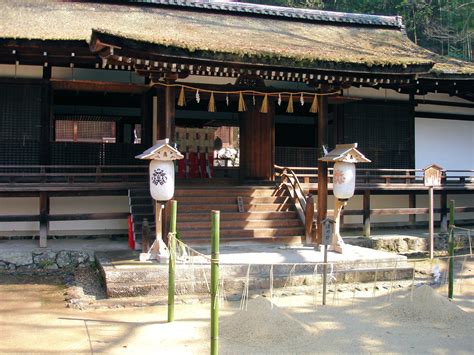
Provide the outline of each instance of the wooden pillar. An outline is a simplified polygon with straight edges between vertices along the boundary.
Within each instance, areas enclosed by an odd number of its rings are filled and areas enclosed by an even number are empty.
[[[149,147],[153,145],[156,140],[156,137],[153,137],[153,106],[152,108],[153,102],[153,95],[155,92],[154,90],[150,90],[143,94],[141,104],[141,115],[142,143],[145,147]]]
[[[40,235],[39,246],[42,248],[47,247],[47,238],[49,230],[49,197],[47,192],[40,192]]]
[[[322,240],[322,236],[321,221],[327,217],[327,204],[328,192],[327,188],[328,180],[328,170],[327,163],[318,160],[318,194],[317,217],[317,243],[320,244]],[[318,145],[317,143],[318,150],[318,154],[321,158],[322,147],[327,144],[328,138],[327,140],[328,134],[327,130],[328,122],[328,101],[327,96],[319,96],[318,99],[319,108],[318,115],[317,127]]]
[[[448,231],[448,209],[447,192],[444,190],[441,191],[440,200],[440,207],[441,211],[440,216],[440,229],[442,233],[447,233]]]
[[[41,93],[41,98],[40,139],[40,144],[39,165],[50,165],[50,152],[52,124],[53,124],[51,115],[52,99],[52,91],[50,83],[51,75],[51,66],[46,66],[48,67],[43,67],[43,81]]]
[[[158,108],[157,109],[158,116],[157,135],[157,139],[169,139],[171,146],[176,142],[175,133],[175,124],[176,106],[175,99],[176,91],[175,87],[166,86],[164,87],[158,88],[157,102]],[[169,229],[169,220],[170,212],[169,214],[170,205],[168,202],[162,212],[162,232],[164,236],[167,236]],[[170,77],[165,80],[166,85],[174,83],[177,77]]]
[[[262,99],[257,97],[255,105],[251,102],[246,102],[247,110],[239,114],[240,134],[240,180],[274,180],[274,163],[275,127],[274,120],[275,114],[274,101],[269,99],[268,113],[260,113]]]
[[[416,208],[416,194],[414,193],[409,193],[409,208]],[[410,214],[409,217],[409,222],[412,226],[413,225],[416,223],[416,214]]]
[[[175,116],[176,112],[175,105],[175,97],[176,91],[174,87],[170,87],[166,86],[158,89],[158,116],[157,139],[162,139],[169,138],[171,143],[175,143]],[[173,80],[166,80],[166,84],[170,84],[174,82]]]
[[[366,190],[364,191],[363,200],[363,235],[366,237],[370,237],[371,233],[370,211],[371,210],[370,199],[370,190]]]

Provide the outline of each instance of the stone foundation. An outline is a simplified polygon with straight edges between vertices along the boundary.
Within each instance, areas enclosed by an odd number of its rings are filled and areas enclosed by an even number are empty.
[[[93,260],[93,256],[81,251],[69,251],[65,250],[57,251],[53,251],[50,249],[39,249],[31,251],[16,251],[0,252],[0,270],[15,270],[19,271],[26,270],[55,270],[79,267],[88,266]]]
[[[428,238],[420,237],[387,237],[377,237],[367,238],[361,237],[344,239],[347,244],[355,245],[368,248],[403,254],[429,252],[429,242]],[[434,237],[434,251],[448,251],[448,236],[440,234],[441,235],[436,234]],[[455,235],[455,247],[457,250],[468,249],[469,247],[468,235]]]

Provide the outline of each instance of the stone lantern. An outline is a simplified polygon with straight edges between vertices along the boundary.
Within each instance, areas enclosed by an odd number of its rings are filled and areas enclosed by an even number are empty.
[[[152,251],[160,262],[169,257],[167,249],[162,238],[162,211],[165,203],[173,198],[175,187],[175,170],[174,161],[185,158],[178,150],[169,145],[169,139],[158,140],[155,145],[136,157],[135,159],[150,160],[149,169],[149,178],[150,194],[155,201],[156,209],[156,239],[150,248],[150,251],[144,250],[150,255]]]
[[[335,218],[335,226],[334,231],[335,237],[331,246],[333,250],[342,253],[343,249],[344,243],[340,234],[340,218],[341,212],[349,199],[354,195],[356,178],[356,174],[355,163],[367,163],[371,161],[365,157],[362,153],[357,150],[357,143],[352,144],[344,144],[336,145],[335,149],[330,152],[318,160],[335,163],[333,170],[333,193],[336,199],[335,202],[334,214]]]

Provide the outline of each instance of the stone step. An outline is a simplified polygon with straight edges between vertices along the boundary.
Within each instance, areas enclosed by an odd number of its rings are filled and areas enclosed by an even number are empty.
[[[154,204],[154,202],[150,195],[146,196],[130,196],[129,198],[129,202],[134,205],[134,204],[149,205],[153,206]]]
[[[138,260],[138,253],[126,252],[130,255],[122,261],[114,261],[110,253],[96,252],[96,262],[105,281],[107,297],[122,297],[156,295],[167,295],[167,287],[168,265],[153,263],[140,263],[132,260]],[[248,273],[249,290],[269,290],[271,286],[275,288],[287,287],[289,274],[291,274],[291,286],[308,286],[321,288],[322,274],[322,266],[315,270],[315,264],[251,264],[229,264],[221,263],[219,270],[226,294],[241,293],[246,282]],[[402,260],[388,260],[383,263],[368,260],[359,264],[340,262],[334,264],[334,276],[339,284],[347,284],[371,282],[380,282],[396,280],[410,280],[413,274],[413,266]],[[208,280],[210,280],[210,264],[203,258],[201,263],[197,262],[192,264],[177,262],[176,267],[176,289],[178,294],[197,294],[208,293]],[[270,285],[270,270],[273,270],[273,284]]]
[[[152,205],[134,204],[131,207],[131,213],[134,214],[154,214],[154,209]]]
[[[258,243],[266,244],[269,243],[287,245],[301,245],[303,237],[301,235],[275,236],[246,237],[240,235],[234,236],[230,236],[221,234],[220,239],[221,245],[231,244],[236,243],[247,243],[251,244]],[[206,245],[210,245],[210,232],[207,236],[199,237],[185,238],[187,237],[181,237],[182,241],[191,246]]]

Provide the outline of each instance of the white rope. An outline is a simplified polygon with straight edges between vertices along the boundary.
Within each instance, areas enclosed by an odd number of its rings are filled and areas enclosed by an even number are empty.
[[[460,275],[458,279],[459,279],[459,293],[462,293],[462,287],[464,278],[463,273],[464,275],[465,263],[467,259],[467,256],[465,256],[463,261],[461,269],[461,271]]]
[[[376,263],[376,268],[374,278],[373,295],[374,298],[376,294],[377,283],[378,273],[378,263]]]
[[[251,264],[248,264],[248,266],[246,278],[245,283],[243,289],[240,305],[240,310],[244,310],[247,311],[248,301],[249,292],[250,272]]]
[[[313,299],[315,306],[317,303],[317,288],[318,284],[317,279],[318,265],[320,264],[316,264],[314,268],[313,274],[314,286],[314,290]]]
[[[292,281],[292,277],[295,271],[296,265],[297,264],[293,264],[292,268],[291,268],[288,276],[286,280],[283,288],[286,288],[288,283],[290,282],[290,286],[293,286]]]
[[[219,296],[221,304],[227,300],[226,294],[225,291],[225,280],[223,276],[220,281],[219,294]]]
[[[394,281],[397,275],[398,263],[398,259],[395,263],[395,266],[393,272],[392,270],[392,275],[390,284],[389,297],[388,296],[390,302],[392,299],[392,297]]]
[[[204,277],[208,292],[211,293],[210,287],[206,274],[206,270],[203,268],[201,269]]]
[[[413,302],[414,286],[415,279],[416,267],[414,262],[413,264],[412,281],[411,285],[410,296],[410,301]]]
[[[456,226],[452,226],[453,231],[455,229],[457,229],[462,230],[467,232],[468,241],[469,245],[470,255],[472,255],[472,247],[471,232],[474,232],[474,230],[472,229],[464,228]]]
[[[359,286],[359,281],[358,283],[359,277],[358,270],[356,270],[354,278],[353,287],[353,294],[351,306],[352,305],[353,307],[354,303],[356,294],[358,286]]]

